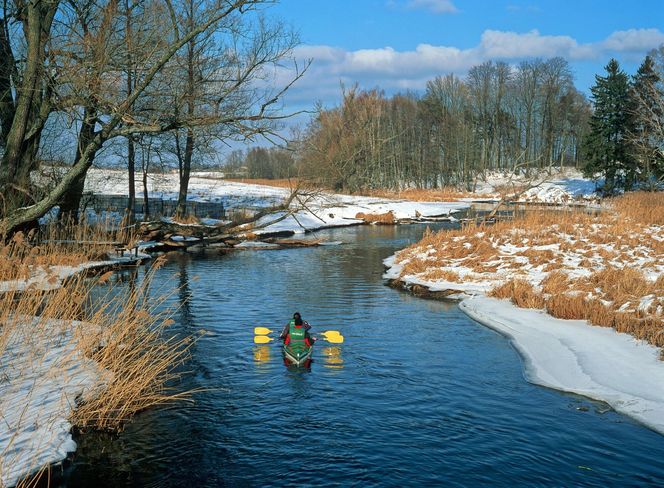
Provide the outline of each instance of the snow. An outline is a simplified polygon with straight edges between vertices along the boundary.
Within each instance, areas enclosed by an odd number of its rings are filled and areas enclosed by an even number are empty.
[[[149,259],[152,259],[150,255],[140,251],[140,246],[137,255],[133,249],[128,250],[126,256],[112,256],[105,260],[85,262],[75,266],[51,266],[47,268],[41,267],[34,268],[28,278],[8,281],[0,281],[0,293],[12,291],[24,291],[30,289],[44,291],[54,290],[61,287],[63,282],[67,279],[77,274],[96,269],[121,265],[126,265]]]
[[[505,174],[498,172],[489,173],[484,180],[478,182],[475,193],[490,200],[496,200],[500,198],[499,191],[500,187],[517,189],[521,185],[535,185],[516,197],[515,201],[521,203],[535,203],[564,205],[574,203],[594,203],[598,200],[596,194],[597,182],[584,178],[580,171],[574,169],[566,168],[561,171],[553,172],[550,176],[538,174],[528,176],[524,175],[515,176],[511,174]]]
[[[89,398],[103,381],[104,375],[95,362],[82,356],[75,338],[75,327],[90,326],[79,322],[49,321],[45,323],[36,318],[23,320],[11,326],[4,324],[4,350],[0,356],[0,446],[0,486],[13,486],[22,478],[38,471],[43,467],[62,460],[77,447],[70,434],[71,426],[69,419],[80,398]]]
[[[380,199],[380,198],[325,194],[307,203],[307,209],[301,209],[276,223],[270,224],[280,217],[284,216],[285,212],[265,216],[257,222],[256,227],[266,226],[255,231],[256,235],[278,232],[291,232],[297,234],[318,230],[324,228],[362,224],[363,220],[356,217],[358,213],[371,214],[381,214],[392,212],[396,220],[418,220],[425,221],[429,218],[449,217],[454,213],[467,209],[470,204],[461,202],[414,202]]]
[[[659,350],[655,347],[609,328],[589,326],[585,321],[556,319],[539,310],[521,309],[504,300],[477,296],[463,300],[459,307],[472,318],[508,337],[523,359],[527,379],[536,384],[581,395],[606,402],[618,412],[632,417],[655,431],[664,434],[664,362],[659,360]]]
[[[470,208],[469,202],[442,203],[438,202],[413,202],[372,197],[356,196],[318,192],[314,194],[303,192],[302,202],[294,201],[290,209],[291,214],[279,222],[271,223],[284,216],[284,212],[271,214],[262,218],[257,224],[256,235],[285,232],[299,234],[329,227],[345,226],[363,223],[363,220],[356,218],[357,213],[372,214],[381,214],[392,211],[396,220],[419,220],[434,219],[455,220],[451,214]],[[232,182],[222,179],[220,173],[213,177],[214,173],[209,172],[201,174],[193,173],[189,185],[188,201],[222,202],[227,210],[242,209],[254,210],[279,204],[290,195],[290,189],[253,184]],[[86,180],[86,190],[97,194],[126,195],[128,186],[126,172],[106,169],[91,169]],[[176,173],[150,175],[148,188],[150,197],[176,200],[179,179]],[[216,225],[227,222],[219,221],[209,221],[205,225]],[[163,220],[172,222],[172,218]]]
[[[13,486],[18,480],[38,471],[43,467],[62,460],[77,447],[70,434],[71,426],[68,420],[79,400],[97,389],[103,380],[104,374],[95,363],[82,355],[76,339],[75,328],[84,326],[89,332],[92,324],[51,320],[44,322],[37,318],[25,318],[14,324],[0,324],[0,486]],[[77,266],[52,266],[47,269],[41,267],[33,269],[28,279],[0,282],[0,292],[32,290],[51,290],[61,287],[64,280],[84,271],[149,259],[149,255],[131,250],[130,256],[111,257],[107,260],[83,263]]]
[[[253,206],[267,206],[276,204],[289,195],[288,189],[260,185],[231,182],[221,179],[222,173],[217,173],[217,178],[212,177],[215,173],[207,172],[193,172],[190,179],[187,197],[189,201],[206,202],[223,202],[226,208],[233,208]],[[126,171],[93,168],[87,174],[85,185],[85,191],[97,194],[112,195],[128,195],[128,180]],[[161,198],[165,200],[177,200],[179,184],[179,177],[177,172],[160,174],[150,174],[148,180],[148,190],[150,198]]]

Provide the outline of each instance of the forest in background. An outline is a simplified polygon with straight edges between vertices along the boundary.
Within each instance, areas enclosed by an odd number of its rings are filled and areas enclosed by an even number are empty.
[[[465,79],[451,74],[430,79],[423,94],[408,92],[389,97],[379,89],[363,90],[355,86],[343,89],[341,106],[328,109],[320,107],[307,128],[288,148],[257,148],[233,152],[227,160],[227,170],[232,173],[242,171],[250,178],[281,178],[297,176],[313,179],[330,189],[353,192],[371,189],[435,188],[453,186],[472,191],[478,180],[491,171],[526,172],[557,167],[573,167],[584,171],[588,177],[603,177],[605,193],[641,186],[657,187],[664,177],[662,124],[664,109],[662,82],[664,47],[649,53],[634,76],[628,76],[614,59],[607,64],[605,73],[597,75],[590,100],[573,85],[573,74],[568,62],[561,57],[523,61],[516,68],[503,62],[486,62],[471,69]]]
[[[133,221],[136,195],[147,192],[149,174],[173,168],[179,173],[178,215],[185,215],[191,168],[223,167],[222,155],[235,144],[268,140],[273,146],[232,152],[224,163],[227,174],[264,178],[300,177],[336,191],[357,192],[376,189],[437,188],[448,186],[469,190],[489,171],[532,171],[572,165],[601,180],[606,194],[641,186],[658,187],[664,179],[662,130],[664,46],[652,51],[635,74],[627,75],[615,60],[608,61],[606,73],[597,75],[590,100],[574,86],[574,74],[565,58],[525,60],[516,65],[491,60],[471,68],[464,78],[450,73],[429,80],[424,91],[388,95],[379,88],[363,89],[356,85],[342,87],[339,107],[317,107],[309,123],[286,143],[284,120],[303,112],[287,113],[282,102],[284,95],[305,74],[312,60],[296,60],[293,53],[300,40],[290,27],[267,16],[272,0],[181,0],[159,4],[145,0],[88,2],[84,0],[31,2],[12,0],[0,4],[0,234],[10,235],[17,230],[30,228],[53,207],[77,220],[88,169],[110,162],[128,173],[127,219]],[[34,175],[40,169],[58,167],[48,185]]]

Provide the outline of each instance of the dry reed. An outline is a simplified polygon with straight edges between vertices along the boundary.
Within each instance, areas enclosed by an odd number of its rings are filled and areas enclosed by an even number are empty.
[[[356,219],[360,219],[367,223],[388,224],[394,224],[396,220],[395,216],[392,210],[381,214],[367,214],[362,212],[358,212],[355,216]]]
[[[440,270],[460,274],[469,279],[493,283],[492,296],[510,299],[519,306],[546,309],[550,315],[561,318],[585,319],[594,324],[613,327],[660,347],[664,346],[664,274],[660,271],[664,257],[664,193],[629,193],[611,201],[607,210],[594,213],[578,209],[533,211],[517,216],[512,221],[500,221],[492,225],[472,222],[457,230],[427,231],[421,241],[398,253],[396,261],[402,265],[401,275],[432,279],[438,274],[447,281]],[[526,279],[519,278],[518,274],[526,274]]]
[[[241,183],[267,186],[292,189],[297,188],[297,187],[306,183],[305,181],[297,178],[271,179],[249,178],[224,178],[225,181]]]
[[[125,287],[121,294],[109,283],[110,271],[93,280],[80,275],[68,279],[60,288],[44,292],[32,286],[20,291],[12,285],[0,294],[0,377],[3,377],[2,360],[14,355],[9,345],[19,343],[30,352],[24,357],[28,364],[37,365],[45,361],[42,350],[55,336],[71,345],[76,357],[92,359],[101,373],[94,388],[80,400],[70,421],[76,426],[118,431],[136,413],[152,406],[189,398],[192,392],[178,389],[176,383],[181,374],[177,371],[187,358],[194,338],[178,336],[168,332],[168,327],[173,323],[163,305],[163,298],[152,299],[149,291],[154,273],[160,265],[158,261],[136,286]],[[70,247],[68,240],[119,239],[119,232],[111,232],[69,228],[74,231],[67,240],[61,229],[48,230],[42,243],[32,245],[26,236],[18,235],[0,248],[1,271],[0,281],[20,280],[33,273],[36,266],[43,267],[49,274],[57,265],[79,263],[104,246],[86,242],[80,247]],[[32,465],[34,474],[21,481],[18,486],[32,486],[49,476],[48,466]],[[45,375],[51,378],[67,378],[68,370],[61,370],[63,362],[44,363],[49,369]],[[0,474],[13,460],[0,451]],[[100,285],[109,287],[106,295],[93,297],[91,293],[95,286],[98,294]],[[28,406],[12,405],[12,410]]]
[[[366,192],[369,196],[397,199],[405,199],[411,201],[454,202],[462,198],[473,197],[474,194],[462,192],[453,187],[445,187],[438,189],[408,189],[396,191],[384,190],[373,190]]]

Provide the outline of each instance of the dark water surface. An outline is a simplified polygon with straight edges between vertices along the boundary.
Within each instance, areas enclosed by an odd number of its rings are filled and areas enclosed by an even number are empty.
[[[340,228],[319,233],[315,236],[347,243],[341,246],[274,251],[174,256],[158,273],[157,282],[179,288],[170,301],[181,306],[175,317],[179,332],[210,331],[195,346],[185,386],[211,389],[196,396],[196,403],[143,412],[119,435],[88,433],[78,436],[79,449],[56,483],[63,486],[530,486],[664,486],[664,437],[596,402],[531,385],[524,381],[520,359],[506,339],[468,319],[454,304],[422,300],[384,286],[382,259],[421,237],[422,226]],[[296,309],[318,330],[341,330],[346,340],[339,346],[318,341],[310,371],[286,369],[277,344],[254,346],[252,328],[257,325],[278,329]]]

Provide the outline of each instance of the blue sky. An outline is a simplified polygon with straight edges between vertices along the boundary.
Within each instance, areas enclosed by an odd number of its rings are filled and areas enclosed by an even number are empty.
[[[317,99],[329,107],[339,102],[340,80],[349,85],[357,81],[363,88],[381,87],[389,94],[404,90],[423,90],[427,79],[453,72],[463,77],[470,67],[490,59],[506,61],[515,64],[526,58],[561,56],[569,60],[575,75],[577,87],[588,94],[596,73],[600,73],[610,58],[615,57],[629,74],[635,70],[647,51],[664,43],[664,0],[605,1],[499,0],[282,0],[268,11],[269,15],[281,18],[300,32],[302,44],[295,53],[298,58],[314,58],[314,63],[307,74],[286,98],[287,107],[310,108]]]

